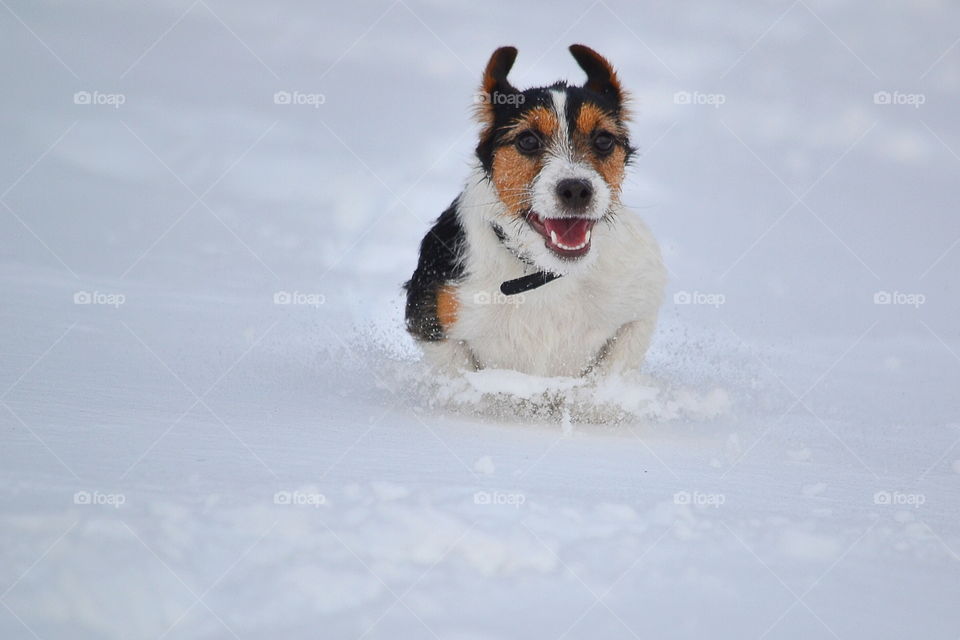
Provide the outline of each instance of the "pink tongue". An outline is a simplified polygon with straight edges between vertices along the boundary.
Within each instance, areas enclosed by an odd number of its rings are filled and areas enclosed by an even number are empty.
[[[556,233],[558,242],[571,247],[579,246],[585,242],[587,233],[593,227],[594,221],[586,218],[547,218],[542,220],[548,234],[552,231]]]

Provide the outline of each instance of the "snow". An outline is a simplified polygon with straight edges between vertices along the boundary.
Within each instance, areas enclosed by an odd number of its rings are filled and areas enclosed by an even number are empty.
[[[956,391],[960,382],[958,170],[959,8],[936,0],[891,5],[862,2],[554,3],[549,11],[513,3],[158,1],[144,4],[6,0],[0,11],[3,78],[0,173],[0,638],[404,637],[955,638],[960,634],[960,426]],[[448,383],[430,378],[402,327],[401,283],[413,269],[419,239],[465,178],[476,131],[468,116],[480,71],[494,47],[511,42],[521,50],[512,78],[518,85],[581,77],[564,46],[586,42],[612,58],[635,99],[634,140],[642,149],[623,196],[661,240],[672,280],[647,366],[641,374],[597,383],[485,370]]]

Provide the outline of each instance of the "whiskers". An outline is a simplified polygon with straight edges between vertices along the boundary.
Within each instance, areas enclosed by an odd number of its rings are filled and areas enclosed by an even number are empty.
[[[461,203],[459,208],[465,210],[496,206],[501,206],[508,212],[518,216],[522,215],[533,206],[533,193],[527,188],[512,188],[508,189],[497,190],[500,198],[490,201],[466,204]],[[504,196],[513,201],[509,204],[503,201]]]
[[[599,220],[599,222],[605,223],[607,226],[612,228],[616,220],[616,209],[612,207],[607,209],[607,210]]]

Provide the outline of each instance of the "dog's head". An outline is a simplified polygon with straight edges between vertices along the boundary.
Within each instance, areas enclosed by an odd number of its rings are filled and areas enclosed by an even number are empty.
[[[563,274],[594,259],[591,242],[594,225],[611,215],[618,201],[626,166],[632,153],[626,125],[625,97],[613,68],[605,58],[584,45],[572,45],[569,50],[588,77],[583,86],[569,86],[563,81],[551,86],[519,90],[506,79],[518,53],[514,47],[500,47],[492,55],[484,73],[477,116],[483,126],[477,156],[503,207],[495,220],[508,245],[542,269]]]

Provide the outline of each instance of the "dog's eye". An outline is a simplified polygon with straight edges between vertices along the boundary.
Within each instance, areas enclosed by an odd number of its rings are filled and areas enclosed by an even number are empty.
[[[530,131],[527,131],[520,134],[516,139],[515,144],[519,151],[526,154],[534,154],[541,150],[541,140],[536,134]]]
[[[607,154],[613,149],[615,142],[613,136],[607,133],[598,133],[593,140],[593,145],[598,152],[602,154]]]

